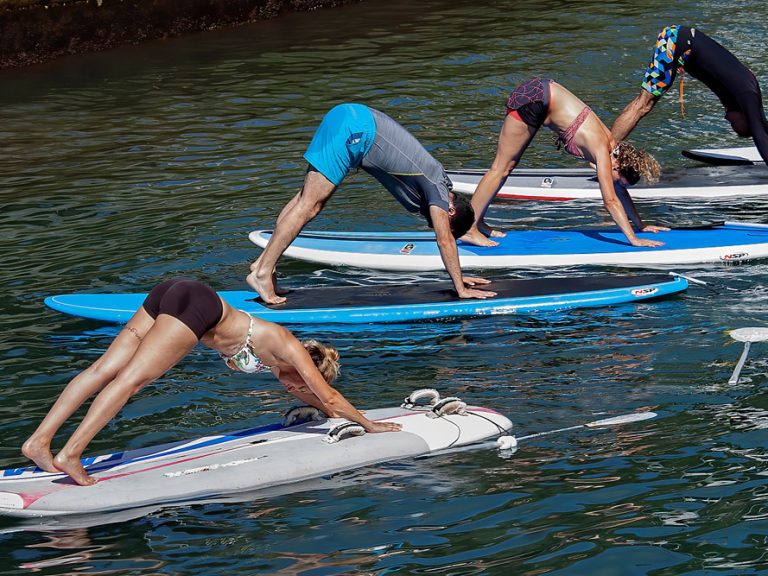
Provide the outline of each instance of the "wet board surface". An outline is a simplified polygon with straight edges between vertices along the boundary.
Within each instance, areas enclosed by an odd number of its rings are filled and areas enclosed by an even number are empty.
[[[506,237],[498,238],[499,246],[481,247],[458,241],[458,252],[463,269],[481,269],[585,265],[650,266],[721,262],[732,263],[768,257],[768,225],[736,222],[726,222],[718,225],[676,230],[659,233],[639,233],[638,237],[663,241],[665,245],[658,247],[633,247],[617,228],[608,228],[547,230],[543,229],[506,231]],[[324,264],[396,271],[423,271],[444,269],[433,232],[323,232],[303,232],[284,253],[288,257]],[[253,231],[248,237],[258,246],[265,247],[272,231]]]
[[[109,454],[83,459],[87,472],[99,481],[91,486],[78,486],[65,475],[48,473],[32,467],[0,471],[0,515],[20,517],[50,516],[123,510],[160,504],[167,505],[297,482],[381,462],[422,455],[453,447],[471,444],[506,433],[513,426],[505,416],[487,408],[468,406],[466,415],[454,414],[432,418],[427,409],[386,408],[364,411],[370,420],[397,422],[403,425],[403,431],[346,437],[332,444],[326,441],[329,430],[335,425],[345,421],[325,419],[289,427],[278,424],[158,446]]]
[[[534,279],[501,279],[493,281],[487,288],[498,293],[495,298],[486,300],[463,300],[458,297],[451,282],[432,282],[416,284],[393,284],[357,286],[303,288],[290,291],[286,304],[265,306],[257,300],[256,293],[247,291],[222,291],[218,294],[232,306],[263,319],[283,323],[353,323],[409,321],[462,316],[520,313],[598,306],[658,298],[685,290],[688,284],[684,279],[666,274],[655,275],[559,277]],[[146,298],[146,293],[124,294],[64,294],[45,298],[46,305],[60,312],[92,319],[114,322],[127,322]]]

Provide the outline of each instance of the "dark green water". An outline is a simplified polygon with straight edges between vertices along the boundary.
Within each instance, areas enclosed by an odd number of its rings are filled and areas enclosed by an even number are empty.
[[[23,71],[0,73],[0,189],[3,256],[0,349],[4,385],[0,391],[0,469],[23,464],[18,450],[67,381],[97,357],[115,335],[115,328],[52,313],[41,305],[45,294],[78,291],[144,291],[173,274],[192,275],[222,289],[241,289],[248,262],[258,254],[245,237],[251,229],[269,227],[302,180],[304,150],[324,112],[339,101],[361,101],[385,111],[409,128],[446,167],[486,167],[492,159],[506,95],[518,82],[535,73],[552,76],[587,101],[608,124],[636,92],[659,28],[679,21],[698,26],[734,50],[768,87],[768,13],[762,0],[729,0],[719,3],[500,2],[371,0],[359,5],[66,60]],[[766,321],[768,265],[759,263],[735,267],[707,266],[687,271],[738,290],[714,293],[698,288],[670,301],[532,317],[509,317],[359,330],[324,328],[295,330],[333,343],[342,351],[344,393],[361,408],[397,403],[414,388],[433,387],[508,414],[523,435],[647,407],[660,413],[660,418],[618,430],[568,433],[530,441],[508,460],[489,450],[378,466],[247,500],[166,510],[143,518],[51,533],[21,532],[0,535],[0,571],[4,574],[447,574],[734,575],[768,573],[768,409],[766,349],[757,344],[739,386],[725,384],[741,349],[727,337],[728,330]],[[208,351],[199,349],[155,385],[141,393],[92,443],[90,454],[273,422],[291,402],[270,377],[232,374]],[[729,132],[714,96],[693,80],[686,84],[687,118],[680,119],[676,89],[642,122],[632,139],[655,154],[666,168],[687,166],[678,151],[686,147],[744,145]],[[423,226],[362,173],[351,176],[312,228],[393,230]],[[554,227],[608,223],[607,214],[593,205],[528,203],[495,207],[490,220],[511,227]],[[765,221],[768,201],[644,202],[638,206],[648,220],[669,222],[733,219]],[[281,269],[289,287],[443,278],[439,273],[390,277],[368,271],[331,270],[285,260]],[[524,158],[527,166],[574,165],[541,134]],[[554,272],[508,271],[525,277]]]

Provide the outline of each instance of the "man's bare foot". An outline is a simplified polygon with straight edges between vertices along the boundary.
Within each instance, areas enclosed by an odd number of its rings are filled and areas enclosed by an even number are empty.
[[[53,456],[50,449],[50,442],[38,440],[34,435],[24,442],[21,450],[24,455],[35,463],[37,467],[45,471],[54,473],[59,471],[55,466],[53,462]]]
[[[71,477],[76,483],[82,486],[94,485],[98,480],[89,476],[82,465],[79,458],[70,458],[59,452],[53,459],[54,466],[60,471],[65,473]]]
[[[478,222],[477,226],[477,230],[481,233],[487,237],[505,237],[507,233],[497,230],[493,229],[483,222]]]
[[[263,301],[268,304],[280,304],[285,302],[287,298],[276,295],[274,284],[271,282],[265,282],[257,277],[256,272],[252,271],[246,278],[247,283],[253,290],[257,292]]]
[[[261,273],[260,258],[250,265],[250,269],[251,273],[246,277],[246,280],[249,285],[253,289],[261,294],[261,291],[256,287],[265,284],[265,281],[260,279]],[[277,285],[277,273],[273,270],[271,277],[273,292],[277,295],[285,295],[289,293],[290,289],[284,289]]]
[[[490,247],[498,245],[498,242],[494,241],[487,237],[477,230],[471,230],[460,238],[461,241],[478,246],[485,246]]]
[[[289,293],[291,291],[288,289],[284,289],[279,286],[278,285],[277,280],[277,276],[275,272],[273,272],[272,276],[272,280],[276,295],[285,295]]]

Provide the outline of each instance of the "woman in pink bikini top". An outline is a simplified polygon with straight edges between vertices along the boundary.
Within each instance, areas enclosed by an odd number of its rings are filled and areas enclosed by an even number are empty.
[[[617,196],[614,185],[618,184],[621,191],[637,182],[642,177],[651,182],[657,181],[660,170],[658,163],[648,154],[624,142],[617,145],[608,129],[588,106],[564,87],[549,79],[533,78],[524,82],[511,93],[507,102],[507,114],[501,130],[495,160],[476,188],[472,201],[476,221],[462,240],[478,245],[492,246],[497,244],[491,237],[505,234],[492,230],[484,223],[484,216],[490,203],[506,177],[518,164],[524,152],[541,126],[545,126],[557,133],[559,142],[569,154],[592,163],[596,170],[604,204],[619,227],[633,246],[661,246],[662,242],[637,237],[624,206]],[[649,232],[664,231],[664,227],[646,226],[641,220],[628,194],[624,194],[626,207],[638,230]]]

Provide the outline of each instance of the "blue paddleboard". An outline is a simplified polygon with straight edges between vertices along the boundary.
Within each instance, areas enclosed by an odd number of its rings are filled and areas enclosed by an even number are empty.
[[[459,299],[451,282],[433,282],[418,284],[406,284],[305,288],[292,291],[283,305],[265,305],[257,301],[257,294],[249,291],[223,291],[218,294],[232,306],[263,319],[280,323],[318,324],[329,323],[403,322],[453,317],[507,314],[527,314],[535,312],[599,306],[657,298],[685,290],[688,282],[683,278],[659,274],[631,276],[594,276],[534,279],[502,279],[493,281],[487,288],[498,293],[497,297],[485,300]],[[45,304],[55,310],[68,314],[97,320],[126,323],[146,299],[146,294],[67,294],[51,296],[45,299]]]
[[[768,225],[751,223],[725,222],[658,233],[639,233],[638,237],[665,242],[661,247],[633,247],[617,228],[545,230],[508,230],[505,237],[497,238],[499,246],[481,247],[458,241],[458,252],[463,269],[481,269],[583,265],[652,266],[718,262],[735,262],[768,257]],[[318,263],[397,271],[443,270],[444,268],[433,232],[306,232],[297,237],[285,252],[286,256]],[[272,232],[263,230],[250,233],[250,240],[262,248],[267,245]]]

